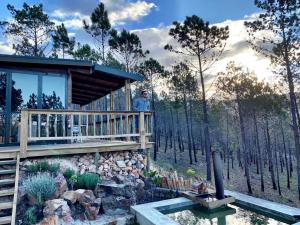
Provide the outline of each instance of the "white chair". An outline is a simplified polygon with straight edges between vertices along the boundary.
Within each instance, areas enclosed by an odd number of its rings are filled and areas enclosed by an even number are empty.
[[[81,130],[80,126],[78,125],[74,125],[76,126],[73,126],[71,133],[72,133],[72,137],[78,137],[76,138],[72,138],[72,143],[82,143],[83,141]]]

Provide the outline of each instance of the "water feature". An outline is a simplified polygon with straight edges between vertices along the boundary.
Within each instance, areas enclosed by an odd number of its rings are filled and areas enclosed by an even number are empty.
[[[209,210],[198,206],[188,207],[179,208],[175,210],[166,210],[161,212],[166,215],[173,220],[182,225],[283,225],[296,223],[282,218],[275,218],[269,215],[264,212],[259,212],[252,209],[247,209],[247,208],[231,204],[227,206],[221,207],[217,209],[213,210]]]

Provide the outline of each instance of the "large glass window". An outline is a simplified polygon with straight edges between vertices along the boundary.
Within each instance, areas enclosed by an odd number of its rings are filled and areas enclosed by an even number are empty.
[[[13,73],[12,76],[12,82],[16,89],[21,91],[20,92],[13,94],[13,92],[11,97],[12,107],[12,112],[14,112],[18,111],[23,108],[34,108],[34,109],[38,108],[38,75],[34,74],[22,73]]]
[[[6,102],[6,93],[7,81],[7,77],[6,73],[2,73],[1,71],[0,76],[0,144],[6,143],[5,142],[5,135],[6,131],[5,126],[5,120],[6,106],[5,108]]]
[[[62,75],[54,74],[32,73],[28,72],[17,72],[11,71],[5,72],[1,71],[0,74],[0,144],[18,143],[20,134],[20,111],[25,108],[56,109],[61,109],[65,107],[66,97],[66,76]],[[37,118],[32,118],[32,132],[36,132],[34,128],[38,126],[38,122]],[[44,118],[41,118],[41,126],[42,128],[45,124]],[[58,123],[62,123],[61,119],[57,117]]]
[[[42,108],[47,109],[61,109],[65,107],[66,95],[66,80],[65,76],[53,75],[46,75],[48,76],[43,76],[43,81],[42,85],[43,89],[42,104]]]

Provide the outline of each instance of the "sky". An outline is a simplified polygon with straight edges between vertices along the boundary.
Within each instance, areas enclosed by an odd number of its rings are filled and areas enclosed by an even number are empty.
[[[142,42],[143,48],[150,50],[150,56],[156,58],[164,65],[168,67],[181,59],[175,57],[173,53],[170,53],[163,49],[164,46],[172,41],[168,33],[173,21],[183,21],[186,16],[190,16],[194,14],[215,25],[222,26],[228,25],[230,29],[230,37],[227,41],[226,48],[222,59],[212,70],[207,72],[210,81],[213,82],[215,74],[225,69],[227,63],[232,60],[253,70],[261,79],[272,80],[272,74],[268,60],[259,55],[253,51],[247,42],[248,36],[244,25],[244,21],[250,19],[260,11],[254,6],[254,0],[148,0],[101,0],[108,11],[110,20],[113,27],[118,30],[125,29],[129,30],[138,34]],[[45,11],[56,24],[64,23],[67,28],[70,35],[75,36],[76,40],[82,43],[94,44],[92,40],[82,28],[82,19],[89,20],[89,16],[100,0],[28,0],[27,4],[35,4],[42,3]],[[17,8],[21,7],[24,1],[20,0],[0,0],[0,20],[8,20],[11,18],[6,6],[9,2]],[[13,41],[0,34],[0,53],[13,54],[12,45]]]

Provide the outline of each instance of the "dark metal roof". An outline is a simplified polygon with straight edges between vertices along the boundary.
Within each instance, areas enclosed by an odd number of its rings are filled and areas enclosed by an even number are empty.
[[[46,66],[49,65],[53,65],[67,67],[78,67],[82,68],[83,67],[93,69],[94,71],[103,72],[108,75],[122,78],[129,79],[132,81],[143,81],[144,77],[141,75],[136,73],[132,73],[120,70],[107,66],[96,64],[90,61],[82,60],[67,59],[53,58],[38,57],[30,56],[22,56],[12,55],[0,54],[0,63],[18,63],[31,65],[29,64],[37,64]]]
[[[92,67],[93,65],[94,64],[90,61],[81,60],[67,59],[46,58],[44,57],[24,56],[13,55],[0,54],[0,62],[20,63],[33,64],[55,65],[73,66],[88,67]]]
[[[103,72],[107,74],[115,74],[113,75],[117,76],[121,78],[125,78],[128,79],[128,78],[135,81],[143,81],[144,79],[144,77],[139,74],[135,73],[130,73],[125,71],[110,67],[97,64],[95,64],[94,69],[95,67],[95,71]]]
[[[130,80],[131,82],[144,80],[143,76],[135,73],[131,73],[110,67],[92,63],[91,61],[67,59],[60,59],[37,57],[26,56],[6,55],[0,54],[0,68],[6,69],[35,71],[49,73],[63,73],[72,75],[72,103],[83,105],[87,104],[110,93],[112,91],[118,90],[124,86],[126,80]]]

